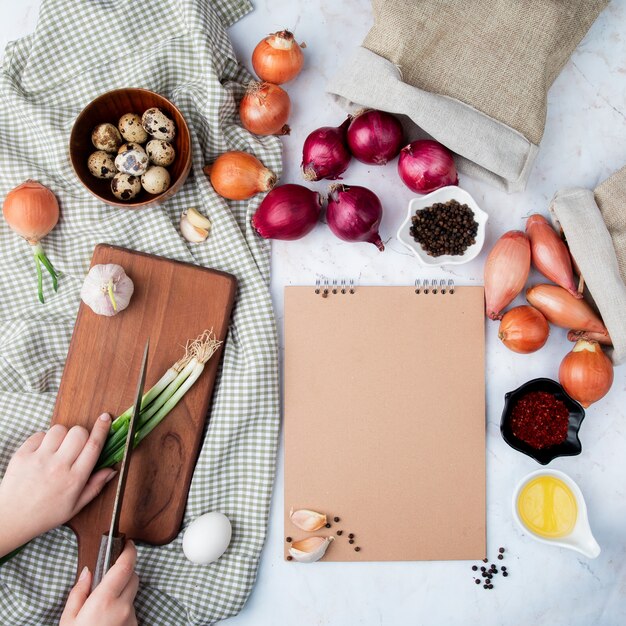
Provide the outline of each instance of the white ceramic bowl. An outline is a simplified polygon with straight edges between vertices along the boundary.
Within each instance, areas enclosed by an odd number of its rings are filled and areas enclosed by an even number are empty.
[[[447,186],[423,196],[410,201],[406,218],[398,230],[397,237],[400,242],[414,254],[423,265],[432,267],[446,265],[459,265],[470,261],[477,257],[483,246],[485,238],[485,228],[488,217],[487,213],[480,209],[470,194],[466,191],[456,186]],[[479,226],[476,237],[476,243],[471,246],[461,255],[443,255],[436,257],[429,256],[423,249],[419,243],[414,240],[409,231],[411,226],[411,218],[415,215],[416,211],[421,210],[435,203],[444,203],[453,199],[462,204],[466,204],[474,213],[474,217]]]
[[[592,533],[589,524],[586,505],[583,494],[577,484],[566,474],[557,470],[544,469],[533,472],[524,477],[518,484],[513,493],[512,506],[513,516],[521,530],[539,542],[549,545],[567,548],[578,552],[591,559],[595,558],[600,555],[601,550]],[[577,517],[575,525],[571,533],[563,537],[551,539],[542,537],[536,534],[523,523],[518,512],[517,503],[520,492],[526,484],[535,478],[546,475],[561,479],[571,490],[577,503]]]

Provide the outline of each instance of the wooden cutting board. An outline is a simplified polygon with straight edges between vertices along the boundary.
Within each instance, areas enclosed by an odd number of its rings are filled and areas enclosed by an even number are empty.
[[[114,317],[99,316],[81,302],[51,423],[60,423],[70,427],[77,424],[90,428],[101,413],[108,412],[115,417],[132,405],[145,341],[151,338],[145,390],[151,388],[184,353],[184,344],[211,327],[219,340],[225,340],[236,289],[236,279],[229,274],[100,243],[95,249],[91,265],[113,263],[121,265],[134,283],[134,292],[129,307]],[[190,483],[197,458],[216,376],[223,351],[222,346],[207,364],[201,376],[175,408],[135,451],[131,462],[120,521],[120,530],[127,538],[157,545],[169,543],[179,533]],[[78,573],[86,565],[94,572],[101,535],[108,531],[117,481],[113,479],[100,495],[67,524],[78,538]]]

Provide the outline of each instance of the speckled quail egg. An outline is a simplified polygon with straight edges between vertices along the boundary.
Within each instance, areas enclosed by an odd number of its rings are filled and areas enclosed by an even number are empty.
[[[94,152],[89,156],[87,164],[91,174],[96,177],[102,179],[112,179],[116,172],[113,156],[103,150],[99,150]]]
[[[118,172],[113,178],[111,182],[111,189],[114,195],[119,199],[125,201],[129,201],[136,197],[141,190],[142,186],[140,177]]]
[[[140,176],[147,170],[149,162],[146,152],[142,149],[130,149],[118,154],[115,159],[115,166],[119,172],[136,176]]]
[[[155,139],[153,139],[146,144],[146,151],[151,163],[160,166],[168,166],[175,160],[175,151],[173,146],[166,141]]]
[[[170,185],[170,174],[166,168],[159,166],[150,166],[147,170],[141,177],[141,184],[146,191],[151,194],[159,194],[167,190]]]
[[[122,142],[121,136],[117,128],[113,124],[107,123],[97,125],[93,130],[91,138],[93,144],[98,150],[102,150],[106,152],[115,153]]]
[[[126,113],[118,120],[118,129],[124,139],[128,142],[134,142],[142,144],[146,142],[148,138],[148,135],[142,125],[142,119],[137,113]]]
[[[153,136],[153,138],[161,140],[170,141],[174,138],[176,132],[174,122],[163,113],[160,109],[154,107],[144,111],[142,118],[142,125],[146,132]]]
[[[120,154],[128,150],[134,150],[145,151],[143,146],[138,143],[133,142],[130,142],[122,144],[118,150],[118,154]]]

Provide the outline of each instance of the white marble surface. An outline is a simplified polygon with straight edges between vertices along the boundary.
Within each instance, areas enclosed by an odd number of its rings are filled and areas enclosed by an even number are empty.
[[[603,550],[598,559],[590,561],[572,552],[538,544],[517,530],[510,514],[511,493],[518,480],[539,465],[508,447],[498,433],[503,393],[536,376],[557,377],[558,364],[569,347],[562,332],[554,328],[546,348],[531,357],[509,353],[496,338],[497,324],[488,324],[487,353],[487,380],[488,546],[491,559],[500,545],[505,545],[511,575],[489,592],[474,584],[467,562],[324,564],[297,567],[282,560],[282,460],[279,464],[268,537],[255,588],[241,615],[228,621],[232,626],[317,625],[331,626],[420,624],[428,626],[538,624],[558,626],[615,626],[626,623],[626,367],[618,368],[611,394],[589,410],[580,434],[585,448],[581,456],[557,460],[550,466],[565,471],[578,482],[588,502],[591,525]],[[555,190],[572,184],[593,187],[626,161],[626,0],[613,0],[591,29],[550,91],[548,120],[539,155],[526,192],[510,196],[463,176],[460,182],[490,215],[486,249],[506,230],[523,227],[525,215],[545,211]],[[252,48],[264,34],[288,26],[307,44],[305,70],[288,88],[293,102],[292,135],[284,140],[285,173],[282,182],[299,182],[300,149],[305,136],[315,127],[340,123],[343,114],[324,93],[325,83],[352,48],[360,43],[371,23],[369,0],[256,0],[256,10],[230,30],[240,60],[248,66]],[[394,164],[380,169],[353,163],[345,181],[369,186],[380,195],[386,212],[380,232],[388,248],[382,255],[370,244],[348,244],[337,240],[323,224],[302,241],[274,244],[272,289],[278,324],[282,332],[282,292],[284,285],[313,283],[317,277],[356,277],[361,284],[411,284],[416,276],[431,278],[452,277],[461,284],[481,282],[484,254],[466,266],[424,272],[393,237],[412,195],[398,180]],[[40,0],[1,1],[0,46],[33,30]]]

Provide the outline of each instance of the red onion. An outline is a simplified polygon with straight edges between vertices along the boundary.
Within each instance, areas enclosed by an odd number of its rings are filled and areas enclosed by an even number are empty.
[[[351,157],[346,141],[346,132],[350,121],[349,117],[340,127],[323,127],[311,132],[306,139],[303,147],[302,174],[306,181],[317,181],[323,179],[337,179],[348,167]]]
[[[321,211],[321,200],[319,194],[300,185],[292,184],[285,184],[270,191],[258,208],[252,218],[252,225],[261,237],[283,240],[291,240],[298,239],[309,233],[314,227],[319,219]]]
[[[348,146],[353,156],[364,163],[379,165],[383,165],[398,155],[403,142],[403,132],[401,124],[396,117],[389,113],[376,110],[364,110],[353,117],[347,132]]]
[[[404,183],[413,191],[423,194],[428,193],[445,186],[458,184],[458,176],[451,152],[441,144],[432,140],[417,140],[404,147],[401,151],[398,163],[398,172]]]
[[[330,187],[326,216],[328,225],[333,233],[342,240],[353,242],[370,242],[377,246],[380,251],[384,251],[384,245],[377,230],[382,218],[382,206],[377,196],[371,191],[363,187],[337,184]]]

